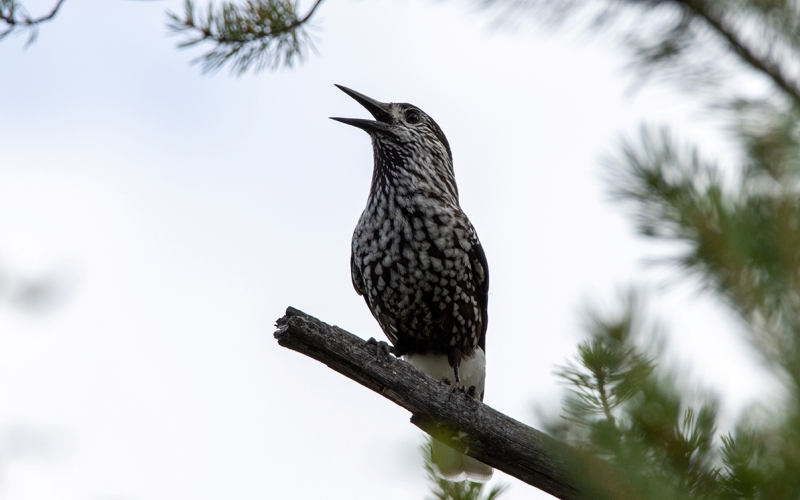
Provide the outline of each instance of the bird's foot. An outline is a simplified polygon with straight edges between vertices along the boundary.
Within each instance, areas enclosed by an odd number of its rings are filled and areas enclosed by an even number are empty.
[[[441,384],[446,385],[450,387],[452,393],[459,392],[465,392],[465,387],[461,383],[457,381],[455,382],[451,381],[448,377],[443,377],[440,382]]]
[[[383,341],[379,341],[374,338],[371,338],[365,342],[365,346],[373,346],[375,349],[375,363],[379,360],[382,354],[390,358],[395,354],[394,348],[387,343]]]
[[[468,386],[464,386],[459,382],[455,382],[451,381],[448,377],[445,377],[440,380],[441,384],[449,386],[451,389],[451,393],[461,392],[465,394],[471,398],[475,400],[479,400],[479,396],[477,393],[477,388],[473,385]]]

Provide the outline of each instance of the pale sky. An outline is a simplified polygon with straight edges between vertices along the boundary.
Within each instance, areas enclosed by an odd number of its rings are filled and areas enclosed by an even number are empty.
[[[555,412],[562,389],[552,370],[573,355],[581,335],[579,310],[587,299],[613,305],[618,289],[632,283],[649,285],[652,309],[669,325],[669,351],[691,366],[695,379],[723,393],[723,407],[731,416],[753,401],[770,381],[752,360],[723,308],[686,282],[661,287],[673,272],[644,265],[645,258],[665,252],[637,237],[620,207],[607,202],[599,159],[613,151],[621,134],[635,132],[640,122],[672,124],[680,137],[707,142],[727,162],[732,155],[716,130],[685,97],[661,86],[631,96],[620,50],[604,39],[545,33],[524,20],[514,29],[490,30],[488,17],[452,3],[415,0],[326,1],[317,18],[318,53],[296,69],[234,77],[225,72],[206,77],[188,63],[198,52],[176,50],[165,28],[165,8],[180,9],[180,1],[67,0],[57,20],[42,27],[38,41],[24,51],[24,35],[0,42],[0,267],[14,278],[56,272],[66,277],[70,292],[57,309],[38,315],[0,304],[0,498],[72,500],[361,499],[423,499],[428,491],[417,448],[423,439],[405,411],[312,360],[277,346],[273,323],[289,305],[364,337],[384,338],[362,300],[352,289],[349,273],[350,236],[368,196],[373,154],[366,133],[327,119],[331,116],[367,117],[366,111],[332,85],[340,83],[379,100],[414,103],[436,119],[451,143],[462,204],[481,237],[491,272],[486,403],[524,422],[536,424],[536,406]],[[494,481],[511,483],[508,499],[540,499],[548,496],[498,472]],[[42,446],[27,452],[17,445],[26,436]],[[45,1],[27,4],[34,15],[49,8]]]

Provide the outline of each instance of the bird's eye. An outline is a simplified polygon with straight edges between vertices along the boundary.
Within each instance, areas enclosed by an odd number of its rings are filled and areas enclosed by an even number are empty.
[[[415,124],[420,122],[421,121],[421,117],[419,113],[415,110],[409,110],[406,114],[405,116],[406,120],[409,124]]]

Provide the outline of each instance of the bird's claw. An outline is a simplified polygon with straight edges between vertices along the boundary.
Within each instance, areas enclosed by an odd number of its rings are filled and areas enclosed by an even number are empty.
[[[465,392],[465,387],[458,382],[453,382],[447,377],[443,377],[440,382],[441,384],[449,386],[452,393],[459,392]]]
[[[440,380],[440,384],[446,385],[450,387],[452,393],[461,392],[474,399],[477,399],[476,387],[473,385],[467,387],[458,382],[451,381],[448,377],[445,377]]]
[[[366,341],[365,344],[367,346],[375,346],[375,362],[377,362],[383,353],[387,357],[391,358],[391,355],[394,354],[392,346],[387,343],[383,341],[378,341],[373,337]]]

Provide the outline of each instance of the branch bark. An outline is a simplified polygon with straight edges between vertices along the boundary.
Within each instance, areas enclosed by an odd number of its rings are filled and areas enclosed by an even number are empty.
[[[583,462],[570,447],[485,405],[461,392],[457,392],[426,375],[410,364],[387,354],[376,355],[376,347],[368,345],[364,340],[335,326],[331,326],[292,307],[277,322],[278,329],[274,335],[280,345],[304,354],[325,364],[334,370],[352,379],[411,412],[411,422],[422,430],[443,441],[452,447],[556,497],[565,500],[584,500],[589,498],[578,489],[571,467]]]

